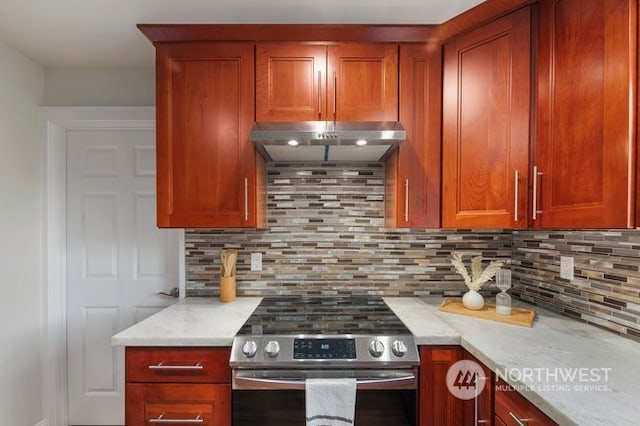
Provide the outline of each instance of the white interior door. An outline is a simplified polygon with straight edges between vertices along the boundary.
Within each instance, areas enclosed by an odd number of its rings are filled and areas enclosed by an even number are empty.
[[[124,425],[124,358],[122,348],[111,348],[111,336],[168,305],[173,300],[157,294],[178,286],[178,231],[160,230],[155,227],[155,133],[150,129],[68,130],[67,135],[67,344],[69,425]]]

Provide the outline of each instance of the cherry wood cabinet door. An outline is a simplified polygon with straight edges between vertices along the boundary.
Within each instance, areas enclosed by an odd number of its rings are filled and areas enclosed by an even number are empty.
[[[421,346],[419,349],[421,362],[420,367],[418,406],[419,426],[461,426],[463,419],[463,402],[448,391],[446,376],[449,369],[454,363],[462,359],[462,349],[458,346]]]
[[[496,382],[495,399],[495,415],[496,425],[518,426],[524,423],[528,426],[553,426],[557,424],[539,409],[501,379]]]
[[[476,387],[480,385],[480,381],[484,381],[483,390],[474,398],[463,402],[464,408],[464,419],[463,424],[467,426],[477,426],[486,425],[490,426],[494,417],[494,376],[490,369],[471,354],[463,349],[463,359],[475,362],[479,367],[477,373],[478,375],[474,383]]]
[[[131,383],[126,385],[125,426],[139,426],[153,424],[197,424],[205,426],[231,426],[231,384],[147,384]]]
[[[334,115],[336,120],[347,121],[398,121],[398,44],[378,44],[343,44],[329,45],[327,72],[329,83],[328,99],[329,119]]]
[[[441,135],[441,66],[442,50],[439,44],[402,44],[400,48],[400,104],[399,117],[407,132],[407,138],[390,157],[386,164],[386,227],[397,227],[436,228],[440,226],[440,215]]]
[[[457,37],[444,44],[443,104],[443,190],[442,227],[505,228],[522,228],[528,225],[527,210],[529,157],[531,61],[530,34],[530,8],[525,8]]]
[[[261,160],[256,156],[255,149],[248,139],[248,134],[254,120],[254,49],[252,43],[158,43],[157,48],[157,183],[158,227],[255,227],[261,224],[256,200],[259,192],[256,170]]]
[[[542,0],[539,4],[539,18],[535,163],[537,168],[535,197],[537,205],[533,223],[535,227],[606,228],[622,228],[632,226],[634,185],[633,159],[636,122],[634,108],[636,73],[637,2],[628,0]]]
[[[126,383],[139,382],[152,383],[156,382],[165,383],[231,383],[231,371],[228,364],[231,349],[223,347],[127,347],[125,352],[126,362]]]
[[[308,121],[334,119],[327,114],[327,81],[326,62],[327,50],[326,46],[297,43],[259,43],[256,47],[256,121]]]

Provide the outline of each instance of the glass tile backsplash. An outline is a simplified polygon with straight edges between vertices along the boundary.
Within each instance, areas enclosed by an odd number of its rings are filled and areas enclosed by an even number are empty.
[[[449,256],[455,250],[481,255],[489,259],[508,258],[511,254],[510,232],[501,231],[437,230],[390,230],[384,228],[384,167],[380,164],[313,163],[309,164],[270,164],[268,168],[268,230],[186,230],[187,295],[217,295],[219,291],[220,252],[221,248],[237,248],[239,252],[237,268],[238,295],[361,295],[416,296],[435,294],[459,294],[466,289],[461,279],[450,267]],[[263,255],[261,272],[250,272],[250,252],[259,252]]]
[[[217,230],[187,229],[185,240],[187,296],[219,296],[220,249],[238,248],[237,279],[239,295],[373,295],[396,296],[459,295],[467,289],[450,264],[448,259],[454,250],[493,259],[511,259],[513,275],[512,295],[640,341],[640,231],[566,231],[452,230],[384,229],[384,167],[380,164],[352,164],[328,163],[289,164],[271,163],[268,167],[268,228],[264,230]],[[572,282],[559,278],[560,256],[573,256],[575,263],[575,278]],[[253,251],[262,253],[262,271],[250,272],[250,255]],[[495,285],[490,285],[485,291],[496,292]]]

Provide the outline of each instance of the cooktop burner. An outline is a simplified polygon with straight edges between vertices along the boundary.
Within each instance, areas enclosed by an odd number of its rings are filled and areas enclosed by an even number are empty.
[[[406,335],[411,334],[409,330],[380,297],[265,297],[237,334],[241,336],[254,335],[278,335],[305,334],[342,335],[348,334],[357,335]]]

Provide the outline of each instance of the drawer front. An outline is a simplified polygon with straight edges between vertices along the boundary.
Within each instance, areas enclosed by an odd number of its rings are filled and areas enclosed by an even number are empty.
[[[231,386],[222,384],[147,384],[131,383],[126,385],[126,397],[125,420],[126,426],[158,425],[169,424],[176,425],[231,426]]]
[[[229,366],[230,348],[164,348],[128,347],[126,351],[126,383],[141,382],[168,383],[231,383],[231,375]]]
[[[496,425],[503,424],[509,426],[520,426],[523,424],[527,426],[551,426],[557,424],[505,382],[500,379],[495,394],[495,405]],[[501,424],[498,420],[502,420]]]

